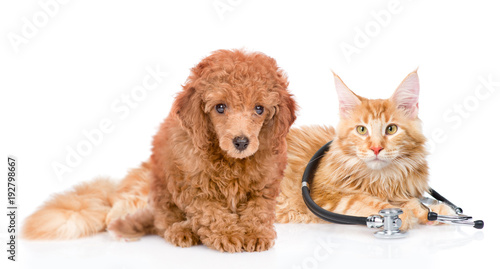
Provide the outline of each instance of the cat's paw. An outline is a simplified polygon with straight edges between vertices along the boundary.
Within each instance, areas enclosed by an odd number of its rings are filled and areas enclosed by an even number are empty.
[[[413,227],[416,223],[424,224],[428,222],[427,218],[428,214],[428,210],[422,205],[418,199],[412,199],[402,205],[403,214],[399,215],[403,222],[401,230],[407,230]]]
[[[128,215],[131,215],[138,211],[139,209],[146,208],[147,204],[147,202],[137,199],[135,199],[130,201],[120,200],[114,203],[112,208],[111,209],[107,214],[105,222],[107,226],[112,222],[117,219],[124,218]]]
[[[122,217],[111,221],[107,228],[107,231],[110,236],[117,241],[128,242],[136,241],[140,239],[141,235],[135,235],[126,231],[130,229]]]
[[[117,205],[114,205],[107,215],[105,221],[107,226],[109,226],[112,222],[125,216],[129,213],[126,208],[117,203]]]
[[[431,205],[430,207],[431,211],[436,213],[439,215],[446,215],[450,216],[452,215],[456,215],[455,211],[452,208],[445,204],[438,204],[436,205]]]
[[[445,204],[441,203],[440,204],[432,205],[430,207],[431,211],[436,213],[439,215],[443,215],[452,216],[456,215],[455,211],[452,208]],[[445,224],[437,221],[429,221],[428,220],[427,225],[432,225]]]
[[[410,210],[407,210],[403,209],[403,213],[398,217],[402,220],[402,224],[399,230],[406,231],[412,228],[416,223],[417,225],[418,220],[413,214]]]

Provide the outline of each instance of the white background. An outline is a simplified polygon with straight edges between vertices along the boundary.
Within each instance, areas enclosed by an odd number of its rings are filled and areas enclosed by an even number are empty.
[[[18,192],[19,216],[20,222],[53,193],[59,192],[100,175],[107,175],[118,180],[149,156],[151,138],[169,111],[173,98],[195,64],[216,49],[246,48],[251,51],[261,51],[275,58],[290,77],[290,88],[301,108],[295,125],[321,124],[334,125],[338,123],[338,107],[330,68],[339,74],[350,88],[360,95],[371,98],[388,98],[406,74],[418,67],[421,84],[420,114],[432,153],[429,158],[432,186],[474,216],[485,220],[486,226],[481,232],[468,227],[421,227],[411,232],[407,239],[396,241],[377,240],[370,235],[372,231],[362,227],[330,225],[277,225],[278,239],[275,248],[264,253],[221,254],[202,246],[186,249],[173,247],[158,237],[147,237],[136,243],[113,242],[106,234],[69,242],[18,242],[19,263],[7,262],[4,239],[0,248],[0,268],[49,268],[103,266],[114,268],[135,268],[140,265],[175,268],[218,267],[330,268],[352,262],[351,267],[395,261],[391,266],[416,267],[435,267],[448,264],[490,266],[485,260],[498,253],[498,214],[494,209],[498,202],[500,110],[500,26],[499,5],[491,1],[245,1],[68,1],[64,4],[47,0],[34,1],[3,1],[0,5],[0,78],[1,156],[13,155],[18,158]],[[89,150],[78,164],[58,179],[53,167],[54,163],[66,164],[67,153],[85,140],[84,132],[96,129],[104,118],[112,121],[113,130]],[[125,115],[112,110],[113,105],[122,105],[122,96],[130,95],[148,74],[147,69],[157,67],[170,74]],[[6,239],[7,219],[3,213],[0,219],[0,236]],[[0,204],[6,204],[6,174],[0,194]],[[348,56],[342,48],[350,45],[354,52]],[[491,81],[489,91],[480,81]],[[47,2],[58,4],[45,8]]]

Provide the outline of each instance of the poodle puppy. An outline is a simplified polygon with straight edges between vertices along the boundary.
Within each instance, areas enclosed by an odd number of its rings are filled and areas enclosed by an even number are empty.
[[[99,205],[100,211],[94,215],[87,199],[70,210],[82,213],[77,217],[83,221],[61,229],[59,235],[45,223],[41,233],[39,227],[34,228],[34,219],[28,219],[26,237],[39,238],[51,233],[53,238],[65,238],[71,230],[75,238],[106,229],[114,236],[132,241],[146,234],[158,234],[176,246],[187,247],[201,243],[213,249],[226,252],[263,251],[273,246],[276,235],[274,228],[276,198],[279,193],[279,186],[286,164],[286,135],[295,118],[296,103],[287,89],[288,85],[287,77],[277,65],[275,60],[261,53],[249,53],[239,50],[219,50],[204,59],[193,68],[181,92],[177,95],[169,115],[161,125],[153,140],[152,154],[148,162],[131,172],[113,191],[101,192],[94,190],[90,199]],[[33,215],[44,216],[43,208]],[[76,195],[72,192],[60,195]],[[100,197],[100,202],[95,202],[96,197]]]

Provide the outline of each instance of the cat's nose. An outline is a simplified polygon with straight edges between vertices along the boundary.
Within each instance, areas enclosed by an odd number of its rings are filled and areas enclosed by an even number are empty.
[[[377,157],[378,155],[383,148],[381,147],[374,147],[376,146],[369,148],[374,152]]]

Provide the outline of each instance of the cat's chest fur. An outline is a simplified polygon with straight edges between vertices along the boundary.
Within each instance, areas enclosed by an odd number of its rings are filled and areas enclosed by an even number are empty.
[[[322,159],[315,177],[315,188],[320,189],[329,189],[337,191],[344,191],[350,193],[366,193],[384,200],[396,203],[406,201],[413,197],[421,197],[428,188],[428,170],[427,163],[424,156],[415,155],[391,164],[379,170],[374,170],[368,167],[365,163],[354,157],[346,154],[340,148],[334,141],[329,150]]]

